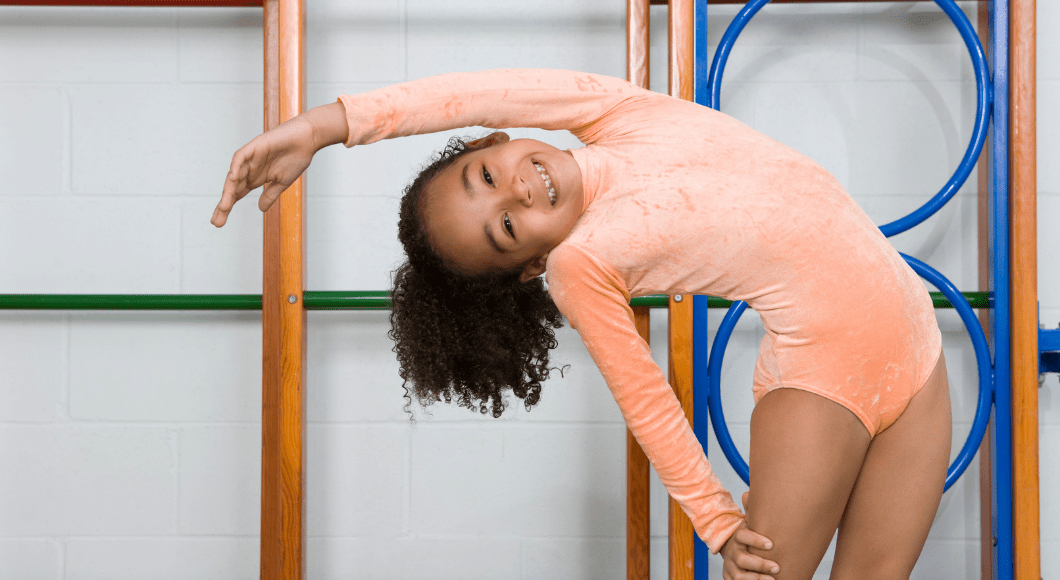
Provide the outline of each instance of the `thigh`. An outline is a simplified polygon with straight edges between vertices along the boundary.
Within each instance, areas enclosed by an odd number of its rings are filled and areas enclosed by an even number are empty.
[[[832,578],[841,579],[908,578],[920,554],[940,503],[949,459],[951,435],[951,411],[944,357],[940,357],[938,364],[926,383],[895,422],[872,440],[840,524]]]
[[[844,507],[859,472],[870,438],[863,424],[850,410],[822,396],[798,389],[782,388],[767,393],[756,406],[751,418],[750,499],[748,510],[748,527],[772,540],[774,547],[761,555],[777,562],[782,569],[776,580],[811,578],[820,562],[842,517]]]

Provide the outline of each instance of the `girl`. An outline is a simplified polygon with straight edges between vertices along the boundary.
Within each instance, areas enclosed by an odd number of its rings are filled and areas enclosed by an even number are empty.
[[[810,578],[839,528],[832,578],[906,578],[919,556],[941,498],[950,445],[950,404],[940,337],[927,289],[838,182],[815,162],[721,113],[599,75],[549,70],[507,70],[438,76],[351,96],[308,112],[256,138],[236,152],[212,223],[222,226],[234,202],[264,184],[259,206],[264,211],[305,169],[318,149],[342,141],[349,147],[388,138],[471,126],[567,129],[588,146],[568,151],[498,132],[467,143],[455,141],[405,190],[398,232],[409,259],[395,274],[392,331],[403,375],[421,403],[443,399],[500,415],[503,391],[510,388],[528,408],[537,402],[560,313],[577,329],[635,435],[668,489],[712,551],[724,555],[724,578]],[[713,473],[663,374],[636,332],[628,302],[633,295],[703,293],[748,302],[761,316],[766,331],[754,373],[750,460],[752,500],[745,518]]]

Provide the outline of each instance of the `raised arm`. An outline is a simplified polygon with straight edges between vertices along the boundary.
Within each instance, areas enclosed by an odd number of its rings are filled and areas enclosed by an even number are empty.
[[[356,95],[342,95],[339,99],[345,106],[349,130],[346,146],[371,143],[382,139],[475,126],[498,128],[528,127],[570,131],[586,144],[594,141],[593,123],[630,96],[660,97],[619,79],[595,74],[549,69],[498,69],[478,72],[445,74],[403,83]]]
[[[593,123],[630,96],[657,98],[661,97],[619,79],[586,73],[543,69],[501,69],[470,73],[452,73],[398,84],[361,94],[340,96],[338,102],[312,109],[257,137],[235,153],[224,185],[222,197],[210,221],[217,227],[223,226],[234,204],[255,188],[265,186],[258,205],[263,212],[305,171],[317,151],[326,146],[344,142],[348,146],[371,143],[383,139],[474,126],[498,128],[523,127],[569,130],[585,143],[592,143],[605,128]]]

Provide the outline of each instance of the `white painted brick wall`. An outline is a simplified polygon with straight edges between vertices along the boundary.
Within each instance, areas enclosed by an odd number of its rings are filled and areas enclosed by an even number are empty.
[[[18,539],[8,540],[0,540],[0,580],[58,580],[62,579],[63,559],[61,545],[57,542],[50,540],[26,539]]]
[[[5,317],[0,332],[0,350],[3,354],[4,379],[0,381],[0,422],[46,422],[63,418],[66,414],[65,406],[67,377],[66,366],[66,346],[68,338],[63,314],[47,312],[22,312]]]
[[[537,428],[518,427],[482,429],[476,426],[437,426],[423,424],[412,432],[411,463],[411,528],[413,532],[434,535],[454,534],[458,535],[579,536],[618,535],[624,524],[624,514],[613,507],[625,502],[621,486],[614,483],[624,481],[624,426],[560,425]],[[593,466],[588,469],[575,469],[575,466]]]
[[[260,532],[261,434],[260,424],[240,425],[190,425],[180,428],[179,436],[179,532],[191,536],[223,536],[228,535],[255,536]],[[224,477],[218,477],[220,465],[224,467]]]
[[[257,537],[238,538],[234,537],[155,537],[133,538],[78,538],[69,540],[66,544],[65,580],[139,580],[146,578],[161,580],[178,580],[190,578],[205,580],[248,580],[258,578],[259,562],[259,541]]]
[[[511,537],[478,536],[449,538],[421,537],[390,539],[339,537],[311,537],[307,543],[307,578],[331,578],[377,580],[443,580],[453,578],[476,580],[504,580],[523,577],[521,562],[523,551],[520,539]]]
[[[18,468],[6,470],[0,484],[0,537],[87,535],[151,535],[175,532],[174,504],[176,491],[174,437],[169,429],[155,427],[58,425],[0,427],[0,464]]]
[[[9,176],[0,192],[0,196],[29,196],[40,197],[60,194],[64,188],[64,145],[67,140],[66,115],[67,104],[62,91],[58,87],[4,86],[0,88],[0,123],[5,137],[0,143],[0,171]],[[28,167],[34,167],[36,171],[24,171]]]
[[[83,315],[70,329],[70,416],[76,419],[95,421],[260,421],[261,394],[260,337],[260,312],[224,313],[194,312],[182,314],[179,319],[165,313],[93,313]]]
[[[234,150],[261,131],[260,9],[0,8],[0,14],[0,217],[0,292],[145,293],[259,293],[261,269],[261,223],[253,195],[239,205],[223,231],[207,224]],[[48,313],[0,312],[0,463],[20,466],[0,479],[0,579],[247,578],[257,577],[260,461],[260,315],[253,313]],[[438,404],[409,428],[384,312],[314,312],[309,315],[307,390],[307,565],[309,578],[592,578],[622,575],[625,428],[614,402],[573,330],[562,329],[555,362],[572,366],[546,384],[541,404],[528,415],[513,398],[511,414],[497,420]],[[945,17],[930,3],[770,7],[749,25],[730,58],[722,98],[723,110],[805,152],[835,173],[879,224],[904,214],[942,187],[965,151],[975,108],[973,82],[965,49]],[[625,70],[623,2],[523,2],[395,0],[368,3],[307,0],[307,105],[429,74],[496,67],[556,67],[622,76]],[[394,235],[397,197],[413,173],[449,136],[432,135],[319,153],[307,176],[307,288],[314,289],[383,289],[400,254]],[[1060,324],[1059,237],[1051,219],[1060,213],[1058,115],[1051,105],[1060,94],[1060,38],[1039,33],[1039,273],[1043,323]],[[963,579],[978,575],[978,460],[967,473],[945,497],[914,577]],[[893,243],[969,290],[977,283],[975,187],[967,184],[948,208]],[[1054,375],[1041,391],[1043,578],[1059,576],[1060,461],[1052,450],[1060,440],[1060,385]],[[733,439],[746,458],[752,400],[748,386],[762,329],[755,313],[747,313],[730,343],[722,376],[724,405]],[[960,323],[952,313],[939,313],[954,397],[954,455],[968,433],[975,402],[975,359]],[[666,575],[666,493],[652,478],[652,573]],[[652,7],[652,89],[666,90],[665,8]],[[720,478],[738,496],[746,489],[713,440],[707,446]],[[653,312],[655,359],[665,368],[665,313]],[[711,50],[737,8],[711,8]],[[1040,31],[1060,25],[1060,4],[1038,2]],[[569,148],[577,144],[568,134],[529,130],[512,132]],[[711,573],[720,578],[720,559],[710,558]],[[831,551],[816,577],[826,578]],[[712,333],[722,316],[711,312]]]
[[[408,534],[409,460],[409,439],[414,436],[404,424],[374,425],[332,424],[310,424],[307,435],[306,513],[308,534],[312,536],[352,536],[386,538],[397,538]]]

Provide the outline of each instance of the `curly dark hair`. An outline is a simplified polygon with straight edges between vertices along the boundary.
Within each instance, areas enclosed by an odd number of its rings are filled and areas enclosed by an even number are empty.
[[[398,236],[408,258],[393,274],[391,325],[390,338],[394,340],[406,400],[405,411],[412,417],[411,404],[413,395],[424,408],[440,400],[499,417],[508,406],[503,394],[507,388],[524,401],[527,412],[540,400],[541,382],[549,377],[549,350],[557,347],[554,330],[563,326],[561,316],[539,277],[526,283],[519,280],[521,269],[473,274],[460,271],[432,249],[425,229],[422,211],[425,188],[433,178],[470,150],[465,140],[454,136],[404,191],[399,210]]]

